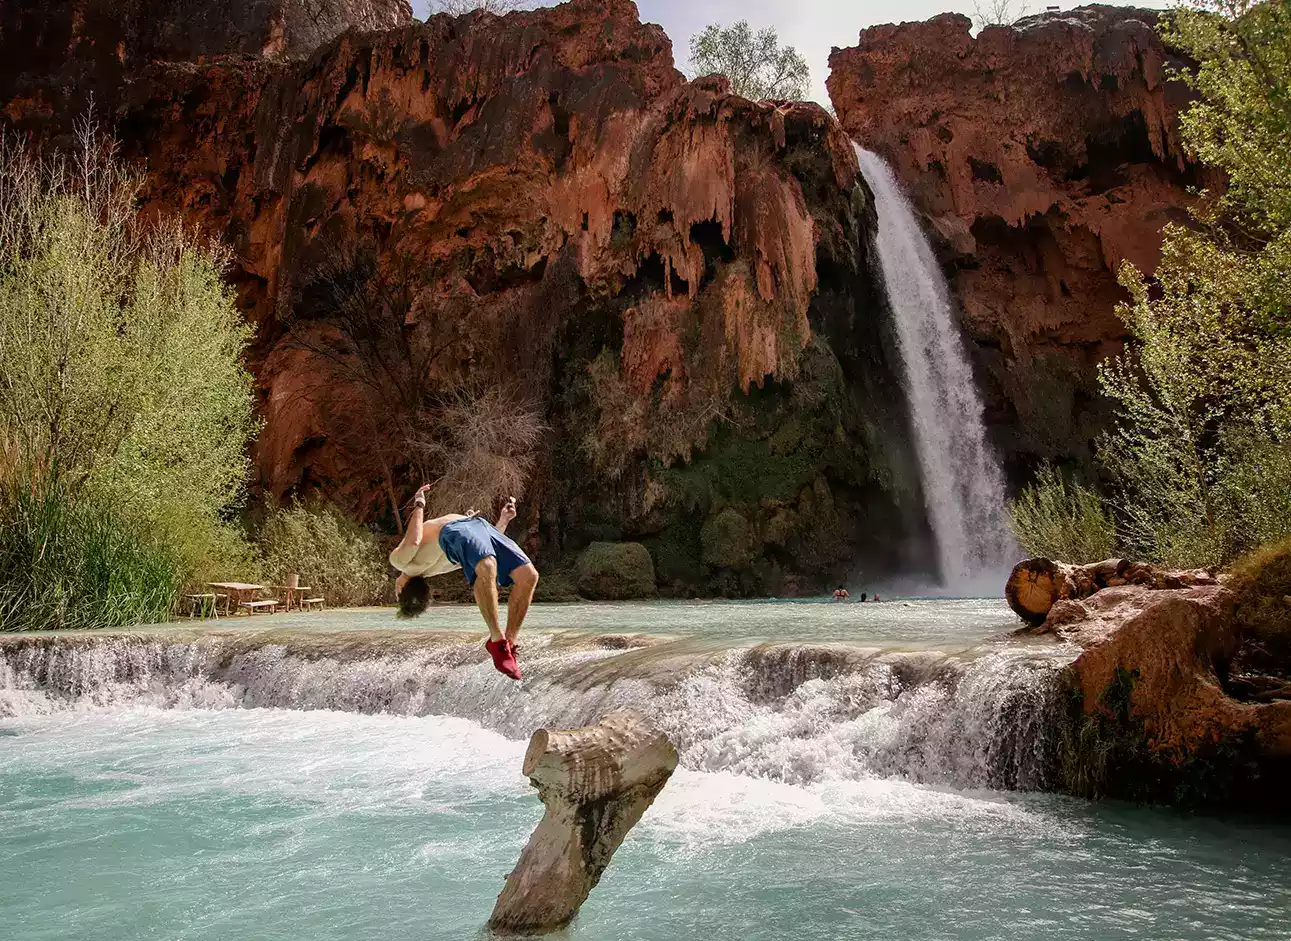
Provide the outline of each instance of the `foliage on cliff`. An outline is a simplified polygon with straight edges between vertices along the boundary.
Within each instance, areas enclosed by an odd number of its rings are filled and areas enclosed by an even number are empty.
[[[1243,0],[1221,2],[1177,11],[1165,21],[1165,39],[1197,59],[1198,69],[1185,77],[1201,97],[1182,117],[1183,143],[1197,159],[1228,174],[1228,189],[1207,195],[1190,224],[1167,227],[1161,263],[1151,280],[1128,264],[1121,274],[1132,300],[1118,310],[1134,337],[1126,355],[1104,364],[1100,376],[1104,389],[1120,406],[1120,422],[1102,442],[1101,457],[1121,488],[1120,514],[1126,546],[1133,554],[1172,565],[1219,565],[1263,542],[1291,534],[1291,350],[1291,6],[1282,2],[1252,4]]]
[[[248,465],[246,447],[255,430],[251,381],[240,359],[249,335],[220,276],[225,257],[173,222],[141,227],[135,208],[138,182],[123,172],[86,127],[76,156],[37,161],[10,139],[0,149],[0,506],[6,537],[0,565],[0,624],[6,628],[95,627],[163,617],[184,581],[247,558],[245,543],[227,516],[241,501]]]
[[[799,100],[805,98],[808,90],[810,73],[806,60],[791,46],[780,47],[776,30],[771,26],[754,33],[746,20],[741,20],[729,27],[711,24],[691,38],[691,65],[696,75],[721,74],[727,77],[735,94],[752,100],[773,99]]]

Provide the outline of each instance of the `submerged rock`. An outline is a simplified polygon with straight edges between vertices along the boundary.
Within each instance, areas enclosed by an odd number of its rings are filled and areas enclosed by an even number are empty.
[[[563,927],[575,916],[623,840],[668,781],[678,762],[678,753],[667,737],[630,709],[609,714],[594,725],[569,731],[535,731],[524,759],[523,768],[547,809],[498,899],[487,926],[500,933],[543,933]]]

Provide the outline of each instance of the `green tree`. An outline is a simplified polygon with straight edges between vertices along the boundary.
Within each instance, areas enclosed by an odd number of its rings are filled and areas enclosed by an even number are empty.
[[[1170,565],[1223,564],[1260,542],[1291,534],[1291,345],[1291,31],[1291,3],[1223,1],[1176,11],[1164,19],[1163,38],[1198,61],[1197,70],[1183,75],[1200,96],[1181,118],[1182,139],[1192,157],[1227,174],[1228,185],[1222,192],[1205,194],[1191,224],[1166,227],[1161,262],[1151,280],[1127,263],[1120,276],[1132,299],[1117,310],[1133,336],[1126,354],[1103,364],[1099,375],[1104,389],[1119,405],[1120,421],[1101,443],[1100,454],[1122,491],[1119,509],[1129,549]]]
[[[256,430],[251,379],[240,359],[250,336],[220,275],[226,257],[175,222],[142,225],[136,208],[138,185],[95,140],[86,126],[75,158],[36,159],[17,140],[0,141],[0,511],[3,525],[27,536],[7,542],[0,556],[0,626],[60,626],[74,616],[82,627],[164,615],[181,583],[248,558],[245,541],[227,518],[242,498],[248,466],[247,445]],[[144,569],[154,574],[135,594],[120,589]]]
[[[722,74],[729,78],[736,94],[751,100],[774,99],[801,99],[806,97],[809,86],[810,72],[805,59],[791,46],[780,47],[776,30],[771,26],[754,33],[747,21],[742,20],[729,27],[712,24],[691,38],[691,65],[695,75]]]

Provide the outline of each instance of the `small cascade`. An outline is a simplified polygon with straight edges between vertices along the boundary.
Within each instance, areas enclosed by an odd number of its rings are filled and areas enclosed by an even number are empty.
[[[140,707],[187,709],[255,708],[324,709],[374,714],[446,715],[469,719],[513,739],[525,739],[537,726],[580,727],[615,709],[633,708],[664,730],[678,747],[683,767],[700,771],[723,771],[794,784],[888,776],[961,787],[1040,789],[1048,784],[1056,753],[1057,675],[1073,654],[1060,648],[991,648],[977,656],[961,657],[935,651],[889,651],[840,645],[769,645],[729,649],[697,648],[681,640],[628,650],[608,648],[595,640],[575,650],[537,634],[526,639],[524,684],[501,682],[476,645],[447,639],[388,651],[358,648],[317,649],[308,642],[254,646],[215,636],[178,644],[133,634],[79,643],[50,641],[0,645],[0,718],[68,710]]]
[[[887,164],[877,155],[854,144],[863,175],[874,194],[878,219],[876,247],[897,333],[927,509],[938,549],[943,586],[958,593],[973,593],[988,584],[993,593],[1015,556],[1015,547],[1004,521],[1004,489],[1001,471],[985,437],[982,406],[955,319],[949,287],[915,213]]]

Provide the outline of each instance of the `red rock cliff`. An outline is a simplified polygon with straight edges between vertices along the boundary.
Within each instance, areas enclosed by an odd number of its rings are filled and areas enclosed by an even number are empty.
[[[1176,118],[1188,91],[1169,77],[1170,66],[1181,64],[1156,36],[1154,11],[1095,6],[1024,19],[1012,27],[989,27],[973,39],[968,18],[948,13],[925,22],[873,27],[861,32],[858,45],[831,54],[828,87],[839,118],[852,138],[888,159],[943,245],[986,393],[988,421],[1015,474],[1037,458],[1088,458],[1087,444],[1106,420],[1094,380],[1094,365],[1120,348],[1125,332],[1113,309],[1124,296],[1114,274],[1125,259],[1149,272],[1156,266],[1163,224],[1183,218],[1190,200],[1185,188],[1198,180],[1179,149]]]
[[[305,58],[229,56],[196,63],[165,53],[100,57],[53,41],[6,90],[9,121],[49,139],[65,127],[70,108],[50,110],[64,76],[79,69],[97,76],[97,97],[130,158],[147,167],[148,211],[173,211],[232,244],[239,301],[259,330],[253,362],[263,393],[264,429],[256,452],[261,487],[278,495],[320,492],[369,517],[389,517],[392,479],[404,485],[405,466],[382,466],[357,390],[284,335],[287,321],[325,335],[336,319],[309,289],[337,260],[399,290],[380,298],[384,352],[399,349],[435,384],[515,388],[537,402],[553,432],[528,500],[530,536],[539,548],[574,550],[591,538],[644,538],[655,553],[661,577],[724,591],[793,590],[795,572],[811,567],[813,582],[857,556],[901,564],[889,543],[921,531],[921,510],[904,440],[901,396],[879,334],[883,328],[865,253],[872,212],[845,134],[818,106],[757,104],[730,95],[723,80],[687,83],[674,68],[668,38],[624,0],[581,0],[529,13],[445,18],[378,32],[346,32]],[[63,35],[43,19],[41,35]]]

